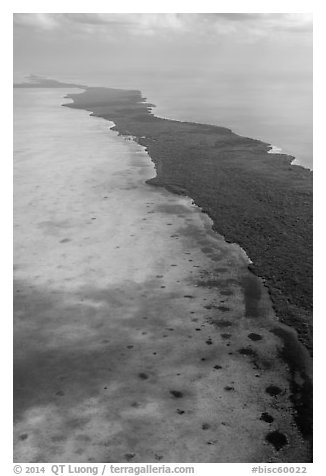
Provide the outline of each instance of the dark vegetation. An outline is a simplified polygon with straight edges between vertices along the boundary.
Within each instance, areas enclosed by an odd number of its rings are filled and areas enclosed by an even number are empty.
[[[88,88],[84,93],[67,95],[74,101],[69,107],[88,109],[95,115],[115,122],[114,129],[121,134],[134,136],[138,143],[145,146],[156,167],[157,176],[149,181],[152,185],[163,186],[176,193],[186,194],[212,218],[215,230],[223,235],[227,241],[238,243],[247,253],[253,263],[249,269],[263,278],[268,288],[276,313],[280,320],[296,329],[300,339],[311,352],[312,348],[312,172],[299,166],[290,165],[293,157],[283,154],[271,155],[267,153],[271,146],[260,141],[242,137],[223,127],[164,119],[154,116],[151,111],[153,105],[146,103],[139,91],[102,88]]]

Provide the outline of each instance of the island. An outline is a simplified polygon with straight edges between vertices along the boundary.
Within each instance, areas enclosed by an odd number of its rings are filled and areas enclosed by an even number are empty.
[[[74,101],[64,106],[89,110],[93,115],[115,122],[113,129],[122,135],[131,136],[146,149],[156,168],[156,177],[147,182],[152,185],[165,187],[172,192],[189,196],[213,221],[213,228],[228,241],[237,243],[244,249],[251,261],[250,270],[262,278],[268,289],[276,314],[280,321],[296,329],[300,341],[312,352],[312,330],[313,260],[312,239],[313,225],[312,214],[313,174],[310,170],[292,163],[294,157],[283,154],[268,154],[272,146],[259,140],[243,137],[224,127],[190,122],[184,122],[157,117],[152,112],[154,105],[146,102],[140,91],[94,87],[88,87],[83,93],[66,95]]]
[[[151,185],[164,187],[172,192],[189,196],[213,220],[213,228],[229,242],[238,243],[247,254],[251,262],[249,267],[252,272],[263,279],[271,298],[276,315],[280,321],[295,329],[300,340],[312,355],[313,259],[313,171],[292,163],[295,157],[279,153],[270,154],[273,145],[254,139],[240,136],[228,128],[212,125],[166,119],[155,116],[152,111],[154,104],[148,103],[139,90],[129,90],[87,86],[74,83],[67,83],[30,74],[26,82],[14,84],[15,88],[80,88],[83,92],[66,95],[74,102],[63,105],[68,107],[88,110],[93,115],[114,122],[113,129],[121,135],[132,136],[134,140],[145,148],[156,168],[156,177],[147,182]]]

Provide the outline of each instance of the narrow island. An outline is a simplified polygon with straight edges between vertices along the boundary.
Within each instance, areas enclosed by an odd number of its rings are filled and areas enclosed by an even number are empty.
[[[161,186],[175,193],[187,195],[212,219],[214,229],[225,237],[226,241],[237,243],[244,249],[251,261],[250,270],[263,279],[271,298],[275,312],[280,321],[294,328],[300,340],[312,354],[313,343],[312,334],[313,278],[313,172],[299,165],[291,165],[295,157],[284,154],[268,154],[272,146],[259,140],[243,137],[224,127],[166,119],[155,116],[152,111],[154,105],[147,102],[140,91],[87,86],[74,83],[68,83],[31,75],[26,82],[14,84],[16,88],[52,87],[59,88],[77,88],[84,89],[82,93],[66,95],[74,101],[63,106],[91,111],[92,115],[112,121],[115,125],[112,129],[123,135],[132,136],[140,145],[144,146],[156,168],[156,177],[147,182],[152,185]]]
[[[215,230],[224,236],[227,241],[239,244],[246,252],[252,262],[250,270],[263,279],[268,289],[276,314],[280,321],[296,329],[301,342],[312,352],[312,279],[313,272],[312,231],[312,193],[313,175],[311,171],[300,166],[290,164],[295,158],[284,154],[269,154],[270,145],[261,141],[239,136],[227,128],[211,125],[172,120],[156,117],[152,112],[153,104],[146,103],[140,91],[89,87],[83,93],[66,95],[74,101],[64,106],[89,110],[93,115],[115,122],[113,129],[124,135],[133,136],[138,143],[145,147],[155,165],[157,176],[148,182],[152,185],[162,186],[173,192],[188,195],[213,221]]]

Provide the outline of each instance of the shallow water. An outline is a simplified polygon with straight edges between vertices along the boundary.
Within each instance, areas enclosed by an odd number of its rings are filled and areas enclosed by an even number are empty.
[[[307,461],[308,450],[293,422],[288,369],[279,357],[280,339],[272,331],[276,323],[267,293],[260,280],[247,271],[248,258],[238,246],[226,243],[222,237],[211,231],[211,221],[186,197],[180,197],[144,183],[156,173],[142,146],[109,130],[110,122],[89,116],[88,112],[61,107],[66,91],[45,89],[14,91],[14,236],[15,380],[14,439],[15,461],[36,462],[121,462],[170,461],[204,462]],[[281,431],[285,443],[278,451],[267,435],[273,430]],[[269,424],[260,416],[267,411],[274,423]],[[268,391],[271,385],[280,389],[276,396]]]

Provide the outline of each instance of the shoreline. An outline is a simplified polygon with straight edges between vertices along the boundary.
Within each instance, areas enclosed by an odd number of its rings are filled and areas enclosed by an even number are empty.
[[[92,115],[113,121],[115,125],[112,129],[123,135],[132,135],[139,144],[144,146],[155,166],[157,176],[146,183],[155,186],[162,186],[172,192],[189,196],[213,221],[213,229],[224,236],[226,241],[239,244],[253,263],[249,268],[256,275],[262,278],[269,292],[277,317],[283,322],[296,330],[301,341],[312,354],[312,171],[293,163],[294,157],[284,154],[269,154],[270,145],[259,140],[242,137],[235,134],[228,128],[159,118],[152,114],[153,105],[145,102],[139,91],[119,90],[104,88],[88,88],[83,92],[66,96],[74,101],[63,106],[88,110]],[[203,158],[206,163],[203,168]]]
[[[80,87],[81,93],[67,95],[73,102],[63,106],[88,110],[93,115],[115,122],[113,129],[122,135],[131,135],[137,143],[144,146],[155,166],[156,177],[147,181],[151,185],[164,187],[174,193],[188,195],[213,221],[213,229],[224,236],[226,241],[239,244],[251,260],[250,270],[263,279],[268,289],[277,316],[280,321],[295,328],[302,343],[312,352],[312,171],[294,162],[296,157],[281,153],[271,153],[271,144],[237,135],[228,128],[198,123],[177,121],[155,116],[152,112],[154,105],[141,95],[141,91],[82,86],[71,84],[70,87]],[[49,81],[57,87],[66,88],[67,84],[52,80],[39,79],[39,83],[22,83],[13,87],[49,87]]]
[[[135,141],[144,147],[155,167],[156,177],[145,181],[150,185],[162,187],[173,193],[188,196],[212,221],[212,230],[222,235],[227,243],[235,243],[243,249],[249,260],[248,270],[261,279],[268,292],[276,316],[279,321],[295,331],[295,336],[285,329],[276,328],[272,332],[280,338],[282,345],[278,354],[291,371],[289,382],[292,392],[291,400],[296,410],[296,423],[304,438],[311,441],[312,429],[312,370],[307,371],[307,366],[302,365],[304,360],[302,351],[296,340],[296,336],[312,357],[312,262],[310,274],[301,276],[301,283],[295,280],[294,287],[299,283],[305,292],[306,302],[298,306],[294,295],[289,292],[285,294],[281,286],[275,286],[269,275],[265,259],[271,256],[259,256],[261,262],[257,265],[257,256],[247,244],[245,239],[248,235],[248,230],[241,234],[218,222],[218,215],[211,205],[209,198],[199,191],[190,176],[186,182],[178,177],[183,186],[173,176],[173,172],[177,172],[178,162],[169,162],[172,172],[164,169],[164,159],[169,160],[168,155],[163,155],[167,148],[158,149],[156,143],[159,139],[155,130],[155,138],[149,138],[148,134],[136,133],[125,128],[133,125],[123,117],[119,120],[121,112],[116,113],[116,102],[111,100],[103,106],[97,103],[99,98],[89,102],[89,96],[101,89],[102,95],[106,88],[88,88],[84,93],[67,95],[73,102],[62,106],[91,110],[91,115],[114,121],[115,125],[111,129],[124,136],[131,135]],[[140,91],[134,91],[140,95],[140,100],[134,103],[135,107],[143,106],[146,111],[143,118],[145,125],[151,118],[156,121],[171,123],[176,127],[189,126],[201,129],[206,127],[211,132],[221,131],[232,136],[235,142],[240,141],[249,142],[253,149],[247,152],[265,154],[269,161],[269,168],[277,172],[278,166],[289,179],[285,186],[292,183],[295,197],[295,186],[300,179],[307,182],[303,184],[304,192],[308,193],[312,203],[312,171],[294,163],[295,157],[282,153],[270,154],[271,145],[255,139],[245,138],[233,133],[230,129],[197,123],[192,123],[163,119],[153,116],[151,110],[153,104],[143,103]],[[300,209],[289,193],[290,204],[294,205],[294,219],[303,231],[310,224],[312,233],[312,213],[297,217],[297,213]],[[305,244],[311,252],[291,246],[289,250],[298,260],[291,263],[302,265],[302,255],[309,259],[312,260],[312,235]],[[276,223],[280,220],[285,230],[281,229],[278,244],[293,226],[287,227],[285,222],[272,215]],[[202,171],[200,165],[192,174],[197,177]],[[304,384],[298,386],[297,375],[301,375]],[[280,276],[285,270],[284,263],[278,270]],[[237,217],[231,217],[231,228],[235,223]],[[255,229],[255,219],[247,228]],[[277,263],[273,265],[270,272],[276,271]],[[292,170],[298,177],[294,180]],[[269,207],[272,213],[274,202]],[[270,159],[271,155],[275,158],[275,163]],[[300,356],[299,361],[296,361],[295,355]],[[168,145],[168,153],[173,153]],[[274,195],[268,195],[269,201]],[[265,230],[258,230],[264,235]],[[292,266],[296,272],[297,266]],[[174,130],[168,132],[173,135]],[[311,281],[309,290],[309,276]],[[287,265],[292,264],[285,260]],[[87,96],[85,102],[83,96]],[[286,207],[282,208],[286,212]]]

